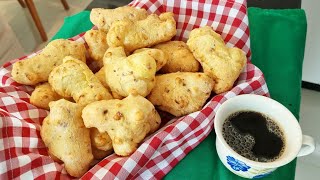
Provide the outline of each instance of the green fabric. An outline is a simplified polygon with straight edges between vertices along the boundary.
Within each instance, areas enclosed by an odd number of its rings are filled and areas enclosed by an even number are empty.
[[[257,8],[249,8],[248,12],[251,44],[252,56],[252,62],[263,71],[272,98],[273,98],[280,102],[284,105],[299,119],[301,92],[302,66],[303,61],[306,36],[307,22],[304,10],[299,9],[283,10],[265,10]]]
[[[298,119],[299,117],[300,100],[301,94],[300,90],[302,71],[302,65],[304,52],[306,31],[306,18],[303,10],[264,10],[257,8],[249,8],[248,11],[251,42],[252,58],[252,62],[264,72],[265,76],[272,98],[278,101],[287,107]],[[215,147],[215,135],[213,130],[208,137],[193,150],[167,174],[164,179],[172,180],[181,179],[202,179],[237,180],[244,179],[235,175],[225,168],[218,158]],[[83,12],[68,18],[67,17],[64,25],[53,39],[60,38],[69,38],[91,28],[88,12]],[[261,179],[275,180],[294,179],[296,162],[295,160],[287,165],[279,168],[270,175]]]
[[[51,41],[55,39],[66,39],[75,36],[92,28],[93,24],[91,22],[89,18],[90,16],[90,11],[83,11],[81,12],[71,16],[69,16],[64,19],[64,23],[60,29],[51,40]]]

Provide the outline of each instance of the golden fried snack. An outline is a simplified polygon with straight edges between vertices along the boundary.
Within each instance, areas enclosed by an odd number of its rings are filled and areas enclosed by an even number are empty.
[[[200,68],[199,62],[196,60],[186,44],[182,41],[170,41],[154,46],[153,48],[159,49],[168,54],[168,61],[160,71],[160,72],[166,74],[164,73],[181,72],[195,72],[199,71],[199,66]]]
[[[215,84],[213,90],[217,94],[225,92],[231,89],[234,83],[240,74],[246,62],[246,57],[243,51],[236,47],[230,48],[227,47],[224,42],[220,35],[213,31],[211,27],[206,26],[201,28],[195,29],[191,31],[187,44],[195,57],[199,60],[202,66],[205,73],[206,73],[214,80]]]
[[[71,176],[77,177],[81,177],[88,169],[90,163],[93,159],[90,140],[90,131],[84,125],[83,121],[81,117],[83,106],[75,103],[70,102],[64,99],[60,99],[60,100],[49,103],[50,108],[50,112],[48,116],[44,119],[42,127],[40,132],[42,139],[47,147],[50,154],[57,159],[59,159],[64,162],[66,170]]]
[[[95,75],[104,87],[109,90],[110,89],[106,82],[105,71],[103,66],[99,71],[95,73]]]
[[[115,9],[111,9],[95,8],[91,10],[90,17],[91,22],[95,25],[100,29],[107,32],[112,24],[114,22],[119,20],[128,19],[134,21],[141,20],[147,18],[148,14],[146,10],[144,9],[138,9],[134,7],[128,6],[122,6],[124,7],[119,7]]]
[[[104,31],[100,30],[90,30],[85,33],[84,37],[89,47],[88,52],[91,58],[92,59],[96,61],[100,61],[100,63],[97,63],[100,65],[100,69],[103,65],[103,58],[104,54],[108,48],[108,46],[106,40],[106,34]]]
[[[124,97],[120,95],[115,92],[111,92],[112,95],[114,99],[119,99],[120,100],[124,98]]]
[[[95,74],[95,75],[99,80],[104,87],[110,92],[111,92],[112,95],[114,99],[121,99],[125,98],[121,96],[115,92],[112,92],[106,81],[106,77],[104,67],[103,67],[96,73]]]
[[[105,132],[101,133],[95,128],[90,128],[90,134],[92,146],[96,147],[98,149],[106,151],[111,150],[113,149],[112,144],[111,138],[109,137],[108,133]]]
[[[161,50],[157,49],[147,48],[140,48],[142,49],[135,50],[133,53],[133,54],[138,53],[142,53],[140,52],[146,53],[155,59],[156,65],[156,71],[158,71],[166,64],[168,59],[168,55]]]
[[[133,153],[137,148],[138,144],[142,142],[142,141],[148,133],[154,132],[159,127],[161,120],[159,115],[152,104],[146,99],[141,96],[137,95],[130,95],[122,100],[113,99],[111,100],[103,100],[94,102],[88,105],[83,109],[82,116],[86,127],[90,128],[93,127],[97,128],[101,132],[107,132],[112,140],[113,147],[116,154],[122,156],[127,156]]]
[[[51,153],[52,152],[48,151],[48,154],[52,160],[58,163],[62,164],[64,162],[62,161]]]
[[[63,64],[53,69],[53,70],[50,74],[49,78],[49,82],[53,89],[60,95],[64,97],[71,97],[78,103],[82,105],[86,105],[92,102],[104,99],[112,99],[111,95],[106,88],[102,85],[98,79],[93,73],[87,66],[86,64],[72,57],[68,56],[63,59]]]
[[[101,133],[95,128],[90,128],[90,134],[92,150],[93,155],[95,159],[101,159],[109,155],[113,152],[112,142],[110,137],[109,136],[106,132],[102,133]]]
[[[161,110],[168,112],[176,116],[182,116],[200,110],[210,95],[213,85],[213,80],[207,75],[203,73],[179,72],[173,73],[160,75],[156,76],[156,85],[147,98],[151,101],[153,105],[154,105]]]
[[[159,16],[153,14],[149,15],[146,19],[134,22],[128,19],[123,20],[114,22],[111,27],[107,35],[107,42],[110,47],[117,47],[121,46],[124,47],[126,52],[128,53],[140,48],[149,47],[162,42],[168,41],[176,35],[176,24],[173,13],[167,12],[168,13],[163,13]]]
[[[104,150],[97,149],[96,147],[92,146],[92,153],[94,157],[94,159],[98,160],[102,159],[111,154],[112,154],[113,150],[104,151]]]
[[[55,101],[61,99],[62,97],[53,90],[49,83],[46,82],[46,83],[41,84],[36,86],[30,97],[30,103],[40,108],[42,108],[48,110],[49,110],[49,104],[51,101]]]
[[[144,97],[149,94],[154,86],[155,82],[156,65],[155,60],[151,56],[146,53],[136,53],[126,57],[123,47],[118,47],[114,48],[109,48],[105,54],[104,59],[104,66],[106,77],[106,81],[112,92],[114,92],[120,96],[127,97],[131,93],[136,93]]]
[[[62,62],[63,58],[67,56],[72,56],[84,62],[86,61],[85,56],[86,51],[85,46],[81,43],[73,41],[61,39],[59,39],[51,42],[44,48],[42,52],[35,56],[31,58],[14,63],[13,68],[11,74],[14,80],[20,84],[31,85],[36,85],[37,83],[44,82],[48,81],[49,74],[53,69],[54,67],[59,66]]]

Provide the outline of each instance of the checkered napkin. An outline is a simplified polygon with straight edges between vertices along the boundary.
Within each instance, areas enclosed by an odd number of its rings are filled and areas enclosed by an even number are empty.
[[[131,6],[145,8],[151,13],[174,12],[177,23],[177,35],[174,39],[186,41],[192,29],[208,25],[221,34],[227,45],[231,47],[235,46],[242,49],[248,58],[248,62],[236,83],[234,88],[228,92],[215,96],[204,106],[202,110],[183,117],[172,120],[154,134],[148,137],[130,157],[120,157],[114,154],[107,157],[90,169],[82,178],[87,179],[159,179],[163,177],[183,158],[202,141],[206,138],[213,128],[215,114],[220,105],[226,100],[239,94],[247,94],[251,93],[268,96],[268,90],[262,72],[250,62],[250,48],[247,12],[245,0],[173,0],[137,0],[130,3]],[[49,156],[46,148],[40,137],[40,125],[49,112],[29,104],[29,98],[33,88],[15,83],[11,76],[12,63],[36,55],[34,54],[11,61],[0,67],[0,179],[42,179],[46,178],[50,179],[57,178],[67,179],[72,177],[67,175],[63,165],[55,162]],[[84,42],[83,33],[71,39],[77,41]]]

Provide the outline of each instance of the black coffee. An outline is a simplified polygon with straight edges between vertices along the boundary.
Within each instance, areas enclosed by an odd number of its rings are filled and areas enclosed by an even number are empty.
[[[224,122],[223,127],[223,136],[229,146],[239,154],[249,159],[254,161],[265,162],[271,162],[279,158],[284,150],[284,137],[283,133],[277,124],[273,120],[266,116],[260,113],[252,111],[241,111],[233,114]]]

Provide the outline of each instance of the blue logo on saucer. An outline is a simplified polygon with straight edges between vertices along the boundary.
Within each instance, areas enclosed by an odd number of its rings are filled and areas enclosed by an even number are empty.
[[[268,172],[268,173],[257,175],[252,178],[255,179],[256,179],[264,177],[272,173],[273,172]]]
[[[241,171],[245,172],[249,170],[248,169],[252,168],[251,167],[247,165],[243,162],[236,159],[230,156],[227,156],[227,162],[230,166],[230,167],[236,171]]]

